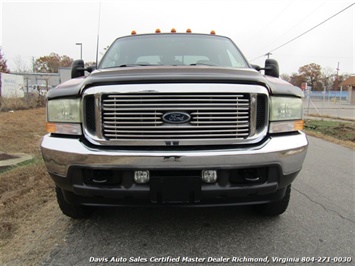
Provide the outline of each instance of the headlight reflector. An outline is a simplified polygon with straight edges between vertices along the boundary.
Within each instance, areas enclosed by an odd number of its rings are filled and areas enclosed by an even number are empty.
[[[81,103],[80,99],[58,99],[56,100],[49,100],[47,104],[47,121],[52,122],[77,123],[81,123],[80,109]]]
[[[281,97],[270,97],[270,121],[298,120],[302,119],[303,113],[303,103],[301,98]]]

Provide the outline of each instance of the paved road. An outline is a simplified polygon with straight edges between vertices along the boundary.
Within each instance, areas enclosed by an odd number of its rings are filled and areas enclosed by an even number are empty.
[[[90,260],[104,258],[109,260],[113,257],[118,261],[131,258],[138,259],[164,258],[168,261],[180,257],[180,261],[184,257],[205,259],[205,263],[192,263],[188,265],[205,265],[209,257],[217,259],[223,257],[231,262],[233,258],[263,258],[267,256],[271,262],[273,257],[291,258],[314,257],[328,257],[351,256],[354,261],[354,233],[355,224],[354,209],[354,151],[314,138],[309,138],[310,145],[304,168],[293,186],[290,206],[286,213],[278,218],[265,218],[255,215],[248,207],[209,209],[107,209],[97,211],[90,220],[73,222],[67,233],[65,244],[55,247],[48,258],[44,261],[43,265],[88,265]],[[179,265],[171,263],[148,263],[144,265]],[[94,263],[91,265],[103,265],[103,263]],[[214,265],[220,265],[223,263],[208,263]],[[242,265],[253,265],[253,263],[245,263]],[[331,266],[337,263],[326,263]]]

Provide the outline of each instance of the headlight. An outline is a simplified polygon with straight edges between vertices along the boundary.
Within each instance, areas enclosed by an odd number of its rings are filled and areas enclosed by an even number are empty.
[[[80,99],[61,99],[57,100],[52,100],[48,101],[47,106],[47,120],[50,122],[56,122],[75,123],[79,123],[81,122],[80,113]]]
[[[292,120],[302,119],[303,113],[303,104],[302,99],[298,98],[282,97],[270,97],[270,121]]]
[[[303,104],[302,99],[298,98],[284,97],[270,97],[270,125],[269,132],[272,133],[290,132],[293,131],[301,130],[305,127],[302,119],[303,117]]]
[[[79,99],[58,99],[56,100],[49,100],[47,103],[47,123],[46,128],[48,132],[53,133],[64,134],[81,135],[82,131],[81,130],[81,114],[80,116],[81,100]]]

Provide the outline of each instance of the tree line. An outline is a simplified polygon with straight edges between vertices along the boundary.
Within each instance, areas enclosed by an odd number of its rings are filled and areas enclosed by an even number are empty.
[[[339,75],[336,71],[330,68],[322,68],[320,65],[313,63],[302,66],[298,69],[298,73],[293,73],[292,75],[284,74],[281,75],[281,78],[287,81],[296,86],[301,87],[302,82],[307,82],[307,85],[311,87],[311,89],[315,91],[332,90],[338,90],[340,83],[346,79],[351,75],[347,74],[343,74]]]
[[[333,69],[327,68],[323,68],[319,65],[314,63],[310,63],[299,68],[297,73],[293,73],[290,75],[282,73],[281,78],[294,85],[300,87],[303,82],[307,82],[307,86],[311,86],[312,90],[318,91],[329,90],[337,90],[342,81],[350,76],[347,74],[338,75]],[[61,56],[55,53],[48,54],[50,55],[40,57],[34,60],[33,61],[32,69],[30,70],[23,64],[21,59],[18,57],[15,63],[17,69],[13,72],[25,72],[48,73],[58,73],[58,69],[61,67],[71,67],[74,60],[66,55]],[[0,72],[7,73],[11,73],[7,66],[7,61],[4,57],[0,47]],[[84,65],[94,65],[96,62],[89,62]]]

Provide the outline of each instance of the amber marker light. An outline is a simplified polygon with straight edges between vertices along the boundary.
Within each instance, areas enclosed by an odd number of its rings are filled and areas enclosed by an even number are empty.
[[[192,32],[190,28],[189,27],[186,31],[186,33],[191,33]]]
[[[214,30],[211,30],[210,34],[215,35],[216,34]]]
[[[295,121],[294,122],[294,129],[297,130],[303,130],[304,128],[304,120],[297,120]]]
[[[131,35],[135,35],[136,33],[136,31],[134,30],[132,30]]]
[[[55,133],[57,129],[56,126],[56,124],[54,123],[47,122],[46,125],[46,131],[49,133]]]
[[[176,29],[174,28],[172,28],[171,31],[171,33],[176,33]]]
[[[155,31],[155,33],[161,33],[161,31],[158,27]]]

